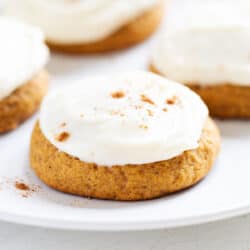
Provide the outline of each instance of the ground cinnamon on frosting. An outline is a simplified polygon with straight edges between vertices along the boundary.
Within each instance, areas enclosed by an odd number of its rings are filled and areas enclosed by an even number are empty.
[[[143,94],[141,96],[141,100],[144,102],[146,102],[150,104],[154,105],[154,102],[148,97]]]
[[[172,105],[176,103],[177,102],[177,98],[178,97],[174,96],[171,98],[166,100],[166,103],[170,105]]]
[[[110,95],[114,98],[123,98],[125,95],[126,94],[122,91],[117,91],[115,92],[114,92]]]

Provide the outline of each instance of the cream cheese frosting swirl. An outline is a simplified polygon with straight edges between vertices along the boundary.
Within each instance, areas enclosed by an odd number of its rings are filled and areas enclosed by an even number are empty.
[[[156,5],[160,1],[158,0],[105,0],[21,0],[8,0],[6,11],[7,14],[15,16],[25,21],[38,26],[42,28],[45,33],[48,40],[53,42],[65,44],[85,43],[89,43],[101,40],[109,36],[117,30]]]
[[[46,138],[59,150],[64,152],[83,161],[109,166],[131,164],[141,164],[170,159],[183,153],[184,151],[197,148],[204,124],[208,116],[208,111],[205,105],[197,95],[184,86],[151,73],[137,71],[139,72],[91,77],[53,91],[45,98],[42,105],[39,123],[42,131]]]
[[[153,54],[152,64],[156,69],[169,78],[184,83],[207,85],[223,84],[227,83],[237,85],[250,86],[250,2],[242,0],[236,1],[228,1],[223,0],[217,1],[213,0],[209,1],[187,0],[181,7],[174,4],[170,7],[167,17],[167,26],[165,31],[158,43]]]
[[[32,26],[24,24],[13,19],[8,18],[4,17],[0,17],[0,32],[1,36],[0,57],[0,100],[8,96],[16,89],[28,81],[45,66],[49,56],[48,50],[44,43],[44,38],[42,32],[38,29]]]

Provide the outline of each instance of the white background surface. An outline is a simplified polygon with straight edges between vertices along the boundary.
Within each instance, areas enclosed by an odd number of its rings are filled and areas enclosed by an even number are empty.
[[[23,226],[4,223],[0,223],[0,249],[3,250],[246,250],[250,249],[250,216],[246,216],[231,220],[192,227],[184,227],[186,228],[159,231],[116,233],[102,233],[104,232],[95,233],[71,231],[62,231],[34,228]]]

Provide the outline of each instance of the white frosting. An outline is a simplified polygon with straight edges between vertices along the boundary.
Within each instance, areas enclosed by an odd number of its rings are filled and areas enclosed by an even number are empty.
[[[47,47],[44,45],[42,32],[38,29],[11,19],[3,17],[0,17],[0,35],[1,33],[0,49],[0,100],[10,95],[15,89],[24,84],[43,68],[47,61],[49,53]]]
[[[42,28],[45,33],[48,40],[63,44],[74,43],[93,42],[104,39],[129,22],[156,5],[160,1],[158,0],[105,0],[21,0],[8,0],[6,13],[17,17],[32,24],[36,25]]]
[[[152,62],[156,69],[169,78],[184,83],[197,83],[201,85],[209,85],[227,83],[250,86],[250,1],[238,0],[240,1],[221,0],[217,1],[213,0],[209,1],[188,0],[181,6],[173,5],[169,8],[169,12],[167,16],[167,26],[165,32],[162,36],[155,49]]]
[[[47,139],[60,150],[83,161],[110,166],[114,165],[137,164],[147,163],[170,159],[181,154],[186,150],[197,148],[204,124],[208,116],[208,112],[205,105],[197,95],[184,86],[151,73],[143,72],[135,72],[133,73],[124,73],[119,75],[99,76],[92,78],[86,78],[81,81],[53,91],[45,98],[41,108],[40,123],[41,130]],[[118,90],[125,95],[120,98],[112,97]],[[58,138],[65,133],[69,135],[62,142]],[[166,100],[173,100],[174,95],[176,99],[174,104],[167,104]],[[148,97],[150,101],[145,100]]]

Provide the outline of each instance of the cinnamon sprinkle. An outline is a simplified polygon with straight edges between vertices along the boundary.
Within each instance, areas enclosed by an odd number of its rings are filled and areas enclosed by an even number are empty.
[[[166,103],[170,105],[172,105],[176,103],[177,102],[177,98],[178,97],[174,96],[171,98],[166,100]]]
[[[65,132],[63,132],[58,135],[57,135],[55,139],[60,142],[64,142],[65,141],[69,138],[70,134],[69,133],[64,131]]]
[[[166,108],[161,109],[165,112],[169,111],[166,109],[168,108]]]
[[[30,187],[26,184],[25,183],[16,181],[15,183],[15,187],[20,190],[25,191],[30,191]]]
[[[126,94],[122,91],[118,91],[114,92],[111,94],[112,98],[123,98],[125,95]]]
[[[152,105],[154,105],[154,103],[150,98],[143,94],[141,96],[141,100],[144,102],[146,102]]]
[[[27,198],[33,195],[33,193],[37,192],[42,188],[38,185],[29,185],[23,182],[23,180],[18,180],[14,182],[14,186],[17,190],[21,191],[19,193],[22,197]]]

